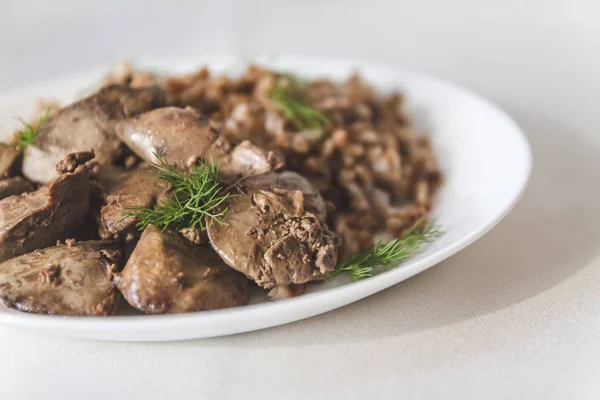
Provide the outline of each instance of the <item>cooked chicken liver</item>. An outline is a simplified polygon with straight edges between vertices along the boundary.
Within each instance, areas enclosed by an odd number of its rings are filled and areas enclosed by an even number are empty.
[[[209,225],[208,232],[211,244],[224,261],[233,268],[241,272],[264,288],[270,288],[281,285],[296,284],[327,278],[334,269],[337,261],[337,250],[341,243],[341,239],[324,224],[325,206],[322,198],[302,176],[292,172],[260,174],[246,179],[238,185],[239,194],[228,199],[223,206],[228,208],[228,212],[222,219],[222,223],[213,223]]]
[[[11,145],[4,143],[0,143],[0,178],[8,175],[12,167],[19,155],[19,152]]]
[[[21,177],[18,176],[1,180],[0,181],[0,200],[13,195],[18,195],[35,190],[35,186],[31,183]]]
[[[157,162],[156,155],[163,156],[168,163],[182,169],[187,169],[200,159],[213,160],[219,166],[222,179],[227,182],[233,182],[240,177],[263,173],[282,167],[282,161],[272,153],[259,148],[248,141],[244,141],[237,146],[233,146],[220,136],[218,132],[209,125],[209,121],[192,108],[165,107],[150,111],[136,117],[125,120],[117,124],[115,130],[117,134],[133,152],[146,161]]]
[[[307,179],[295,172],[289,171],[282,171],[257,175],[242,181],[245,188],[245,190],[254,191],[262,189],[275,189],[279,191],[296,191],[298,190],[302,193],[304,201],[304,208],[315,215],[320,221],[324,221],[327,216],[327,210],[325,202],[318,190],[313,187]]]
[[[22,168],[22,172],[29,180],[42,183],[46,183],[57,177],[53,167],[61,159],[68,154],[73,152],[93,150],[96,155],[96,162],[110,164],[116,161],[123,153],[121,141],[114,135],[114,126],[120,120],[162,105],[164,101],[164,94],[161,89],[153,87],[134,89],[127,86],[111,85],[88,97],[62,109],[40,128],[32,144],[25,149]]]
[[[142,311],[153,314],[189,312],[239,306],[244,305],[248,300],[248,281],[243,275],[227,267],[209,246],[192,246],[176,232],[172,230],[163,231],[150,226],[143,233],[139,242],[117,280],[117,286],[130,305]]]
[[[107,275],[107,267],[114,262],[114,258],[107,259],[102,255],[108,253],[114,255],[117,249],[114,242],[89,241],[71,245],[62,244],[35,251],[9,260],[0,264],[0,298],[5,305],[25,312],[61,315],[110,315],[115,313],[119,295]]]
[[[135,224],[138,220],[134,217],[123,218],[128,208],[139,206],[151,208],[161,201],[162,197],[169,191],[170,185],[163,180],[159,179],[156,173],[150,169],[144,168],[133,170],[126,170],[104,165],[97,165],[93,171],[93,177],[100,189],[105,204],[101,209],[101,235],[102,239],[117,238],[122,238],[128,233],[136,232]]]
[[[219,167],[220,174],[224,181],[229,182],[234,182],[240,178],[257,175],[278,169],[282,167],[283,163],[279,157],[275,156],[273,152],[268,152],[258,147],[246,139],[233,148],[230,153],[220,158],[216,158],[215,161]]]
[[[57,169],[60,174],[58,178],[48,186],[44,186],[36,191],[18,196],[11,196],[0,200],[0,261],[52,245],[58,240],[63,239],[84,222],[88,209],[90,200],[90,181],[87,166],[77,164],[87,162],[94,154],[87,152],[74,155],[70,155],[62,162],[57,165]]]

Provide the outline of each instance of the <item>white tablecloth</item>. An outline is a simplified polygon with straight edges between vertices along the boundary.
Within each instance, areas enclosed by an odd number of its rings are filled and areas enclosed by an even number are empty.
[[[311,319],[260,332],[207,340],[150,344],[93,342],[52,337],[31,331],[0,327],[0,399],[191,398],[362,398],[529,399],[600,398],[600,137],[600,5],[597,1],[553,0],[434,1],[307,1],[253,2],[238,1],[190,2],[126,2],[29,1],[1,1],[0,7],[0,91],[126,58],[175,56],[216,52],[284,51],[357,57],[423,71],[463,84],[497,102],[521,124],[533,146],[535,165],[529,188],[514,212],[493,231],[466,250],[430,270],[366,300]]]

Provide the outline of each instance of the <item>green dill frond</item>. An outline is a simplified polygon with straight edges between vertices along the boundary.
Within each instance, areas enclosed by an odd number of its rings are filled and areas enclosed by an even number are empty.
[[[40,118],[36,126],[34,127],[29,123],[25,122],[23,119],[19,118],[24,127],[23,129],[15,133],[16,141],[16,146],[19,151],[23,151],[28,145],[32,143],[40,128],[48,121],[50,109],[48,107],[44,114]]]
[[[306,102],[304,94],[304,87],[300,80],[293,76],[289,75],[285,75],[279,78],[275,86],[270,93],[270,97],[279,107],[283,111],[285,115],[299,131],[315,131],[320,132],[319,139],[323,134],[327,126],[330,122],[328,118],[320,111],[312,107]]]
[[[423,220],[419,219],[407,232],[403,238],[393,240],[385,244],[378,242],[369,250],[357,253],[341,263],[332,274],[330,280],[344,272],[349,274],[356,281],[371,277],[374,275],[375,268],[379,266],[389,269],[396,267],[404,260],[411,257],[419,252],[422,245],[432,241],[443,234],[438,227],[429,224],[423,227]]]
[[[156,170],[159,178],[171,184],[172,191],[167,198],[153,208],[148,208],[140,206],[127,209],[124,218],[133,217],[138,219],[137,226],[140,231],[151,225],[164,229],[168,227],[176,229],[188,228],[202,230],[206,229],[206,216],[211,222],[221,223],[221,219],[228,210],[219,206],[230,197],[230,193],[224,193],[222,186],[218,180],[218,169],[213,162],[200,161],[199,165],[193,166],[188,172],[183,172],[168,164],[164,158],[154,154],[159,162],[151,164]]]

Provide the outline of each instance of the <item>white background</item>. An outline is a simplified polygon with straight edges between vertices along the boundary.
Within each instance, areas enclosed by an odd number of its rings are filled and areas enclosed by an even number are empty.
[[[157,2],[1,1],[0,6],[0,91],[128,58],[186,56],[218,52],[250,53],[272,51],[355,57],[423,71],[460,83],[492,99],[511,114],[525,130],[534,150],[534,170],[528,192],[512,214],[488,235],[458,255],[408,281],[343,309],[282,327],[232,337],[174,343],[138,344],[91,342],[50,337],[30,331],[0,327],[0,399],[213,398],[367,398],[524,399],[600,398],[600,2],[592,0],[395,1],[221,1]]]

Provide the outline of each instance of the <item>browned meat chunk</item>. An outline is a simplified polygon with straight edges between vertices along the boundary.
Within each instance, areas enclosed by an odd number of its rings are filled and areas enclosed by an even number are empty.
[[[215,161],[219,167],[220,175],[225,182],[234,182],[240,178],[261,174],[281,168],[283,164],[282,160],[276,156],[272,152],[268,152],[245,140],[231,150],[231,152],[220,158],[215,158]]]
[[[8,178],[0,181],[0,200],[10,196],[17,195],[28,192],[32,191],[36,188],[33,184],[24,179],[20,177],[15,177],[11,178]]]
[[[133,89],[127,86],[114,85],[105,88],[100,91],[61,110],[57,113],[45,124],[41,127],[32,144],[25,149],[22,168],[23,173],[29,180],[42,183],[46,183],[57,177],[53,167],[57,162],[68,154],[73,152],[93,150],[96,155],[96,162],[109,164],[113,163],[123,155],[123,148],[121,142],[114,133],[115,124],[120,120],[162,105],[164,101],[164,93],[156,87]]]
[[[297,173],[290,171],[284,171],[276,173],[269,173],[253,176],[252,179],[246,179],[242,182],[247,190],[267,189],[268,190],[274,189],[280,192],[291,191],[301,191],[305,209],[313,214],[321,221],[325,220],[327,216],[327,211],[325,202],[319,191],[314,188],[307,179]]]
[[[265,288],[291,284],[299,284],[327,278],[334,269],[337,262],[337,251],[341,244],[338,236],[330,230],[324,222],[325,214],[325,206],[322,198],[310,184],[298,174],[291,172],[271,173],[247,178],[238,185],[239,195],[229,198],[223,206],[228,207],[228,211],[222,219],[222,224],[214,223],[209,225],[208,232],[211,244],[225,262]]]
[[[183,169],[187,168],[200,158],[207,157],[219,158],[230,151],[230,145],[225,141],[219,138],[218,132],[211,128],[207,119],[203,118],[194,110],[190,108],[183,109],[172,107],[166,107],[147,112],[137,117],[125,120],[118,124],[115,130],[117,134],[127,145],[133,151],[144,160],[156,162],[155,154],[161,155],[171,164]]]
[[[52,245],[58,240],[64,239],[83,223],[88,210],[90,199],[90,181],[87,167],[73,163],[58,163],[67,169],[59,169],[60,176],[48,186],[43,187],[36,191],[18,196],[11,196],[0,200],[0,261]],[[84,162],[94,156],[90,153],[82,157],[68,156],[69,160],[74,159]]]
[[[249,176],[266,172],[282,167],[282,161],[271,152],[264,151],[246,140],[237,146],[233,146],[222,137],[209,124],[208,119],[202,117],[192,108],[165,107],[147,112],[139,116],[118,123],[115,130],[117,134],[133,152],[146,161],[156,162],[156,154],[163,156],[168,163],[183,169],[188,168],[200,159],[213,160],[220,167],[222,180],[232,182],[243,176]]]
[[[101,190],[105,205],[101,209],[101,235],[103,239],[116,238],[123,238],[126,234],[135,232],[137,219],[133,217],[124,218],[127,209],[138,206],[151,208],[161,201],[162,197],[169,191],[170,185],[166,182],[158,178],[157,174],[148,168],[142,168],[135,170],[125,170],[103,165],[99,165],[94,168],[94,177]]]
[[[0,178],[8,175],[13,165],[18,157],[19,153],[14,147],[8,144],[4,143],[0,143]]]
[[[60,245],[39,250],[11,259],[0,264],[0,299],[8,306],[26,312],[61,315],[114,315],[118,301],[118,294],[107,275],[107,268],[114,260],[116,245],[111,242],[90,241],[72,245]],[[103,254],[111,253],[111,259],[106,259]]]
[[[150,227],[144,231],[140,240],[118,279],[117,286],[130,305],[142,311],[153,314],[168,313],[178,313],[225,308],[244,305],[248,300],[248,281],[244,276],[226,266],[209,246],[192,246],[176,232],[171,230],[162,231],[156,228]]]

